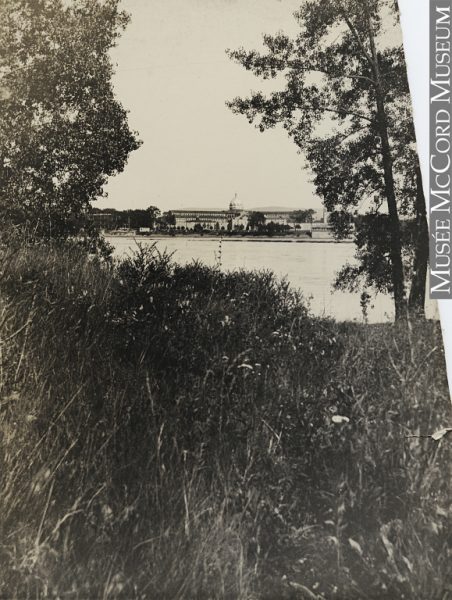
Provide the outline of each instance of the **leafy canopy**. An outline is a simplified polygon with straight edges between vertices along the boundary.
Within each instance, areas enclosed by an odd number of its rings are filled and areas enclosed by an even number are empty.
[[[263,36],[263,51],[239,49],[227,51],[230,57],[261,79],[274,79],[276,90],[269,94],[258,91],[245,98],[236,98],[227,104],[234,113],[242,114],[262,131],[282,125],[304,156],[311,171],[316,189],[328,211],[333,212],[332,221],[338,238],[349,235],[352,215],[368,213],[367,221],[357,220],[357,227],[366,224],[358,236],[358,269],[347,268],[340,276],[341,283],[356,284],[355,277],[360,277],[363,283],[379,290],[392,291],[394,281],[390,253],[394,258],[394,238],[398,236],[397,215],[415,216],[417,185],[415,174],[417,159],[407,77],[398,21],[397,2],[387,0],[306,0],[295,14],[299,27],[299,33],[293,38],[282,32]],[[388,182],[385,178],[382,120],[389,144],[386,150],[387,169],[392,171],[396,208],[388,219]],[[404,236],[407,247],[401,252],[405,273],[409,273],[413,260],[412,237]],[[376,270],[374,261],[361,261],[362,257],[377,248],[384,259]],[[374,223],[381,235],[375,236],[369,223]],[[395,220],[396,228],[390,233]]]
[[[15,223],[21,223],[38,234],[48,237],[63,237],[79,231],[92,202],[102,195],[107,178],[122,171],[130,153],[141,145],[128,125],[126,111],[114,95],[111,81],[113,68],[109,52],[128,23],[128,15],[118,9],[119,0],[1,0],[0,10],[0,209],[3,217]]]

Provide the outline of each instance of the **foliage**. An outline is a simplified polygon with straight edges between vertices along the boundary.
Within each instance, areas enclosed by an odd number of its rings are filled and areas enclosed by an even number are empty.
[[[328,217],[328,221],[330,225],[332,225],[335,238],[339,240],[349,238],[353,233],[353,227],[359,229],[361,222],[360,217],[351,218],[350,214],[346,211],[341,210],[332,212]]]
[[[162,229],[167,229],[173,227],[175,227],[176,223],[176,219],[174,214],[170,211],[168,211],[158,218],[157,221]]]
[[[315,213],[315,210],[311,209],[305,209],[307,210],[302,210],[294,211],[293,218],[296,223],[310,223],[313,221],[313,217]]]
[[[258,229],[264,226],[266,222],[266,218],[264,214],[264,213],[257,211],[252,211],[248,216],[248,226],[252,229]]]
[[[431,322],[368,326],[312,318],[302,298],[270,273],[222,272],[195,263],[180,267],[153,246],[113,265],[70,248],[57,251],[44,247],[11,249],[2,256],[1,354],[0,545],[0,596],[4,597],[233,598],[291,598],[319,594],[326,598],[443,598],[450,573],[450,440],[414,436],[430,434],[448,423],[450,412],[439,326]]]
[[[128,16],[118,8],[118,0],[74,0],[68,3],[61,0],[3,0],[0,6],[0,74],[3,93],[0,102],[0,209],[3,221],[21,224],[35,235],[51,238],[67,237],[88,227],[86,217],[92,201],[101,196],[108,177],[122,171],[130,153],[139,147],[135,134],[129,130],[126,112],[114,95],[111,80],[113,69],[109,53],[128,21]]]
[[[425,294],[425,250],[428,240],[425,224],[425,203],[419,200],[423,194],[416,153],[414,130],[410,108],[410,99],[401,39],[395,35],[392,19],[398,17],[396,3],[383,0],[311,0],[304,3],[296,14],[300,29],[298,35],[292,39],[283,33],[264,35],[265,52],[238,50],[228,52],[230,57],[259,77],[265,79],[278,77],[285,82],[284,88],[267,95],[257,91],[248,98],[236,98],[228,104],[233,112],[243,114],[262,131],[282,124],[304,155],[314,175],[315,186],[328,211],[352,214],[362,211],[387,214],[388,218],[379,222],[387,225],[390,244],[389,260],[385,261],[398,316],[404,314],[405,284],[400,235],[399,213],[417,218],[418,236],[424,247],[416,245],[414,250],[422,256],[423,266],[413,269]],[[366,284],[380,289],[381,274],[365,270],[372,265],[362,263],[361,268]],[[338,235],[343,235],[343,219],[339,218],[332,222],[338,226]],[[368,229],[360,232],[361,239]],[[420,287],[416,292],[422,296]]]
[[[388,221],[388,215],[382,214],[369,214],[358,217],[354,220],[356,231],[355,237],[357,264],[346,264],[337,275],[335,285],[337,289],[346,289],[358,291],[364,283],[364,288],[373,288],[378,292],[385,293],[392,291],[392,287],[390,263],[390,239]],[[401,225],[401,236],[405,269],[408,271],[414,260],[413,253],[417,233],[415,223],[411,221],[403,221]],[[341,226],[344,233],[350,230],[350,223],[346,216],[335,213],[331,216],[336,219],[342,216],[343,222],[339,224],[335,223],[337,232]]]
[[[158,220],[161,215],[161,212],[159,208],[155,206],[151,205],[146,210],[150,217],[150,228],[154,228]]]

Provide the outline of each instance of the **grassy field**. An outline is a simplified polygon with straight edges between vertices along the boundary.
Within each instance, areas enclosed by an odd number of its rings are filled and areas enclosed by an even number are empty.
[[[197,264],[180,267],[152,247],[112,266],[75,249],[40,247],[3,250],[0,304],[1,343],[0,386],[0,598],[249,599],[451,599],[451,435],[436,441],[426,435],[452,423],[439,324],[425,321],[401,325],[358,325],[311,317],[303,299],[269,273],[225,273]]]

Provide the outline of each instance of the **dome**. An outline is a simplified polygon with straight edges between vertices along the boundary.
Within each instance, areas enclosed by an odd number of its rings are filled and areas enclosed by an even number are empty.
[[[235,211],[239,210],[239,211],[243,210],[243,206],[238,200],[238,198],[237,193],[236,193],[231,201],[229,205],[229,210],[231,211]]]

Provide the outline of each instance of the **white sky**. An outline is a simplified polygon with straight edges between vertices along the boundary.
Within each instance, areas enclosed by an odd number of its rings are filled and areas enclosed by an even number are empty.
[[[226,100],[248,95],[251,91],[276,89],[276,81],[262,82],[226,56],[225,49],[243,46],[248,49],[261,48],[262,33],[274,33],[281,29],[290,34],[298,31],[293,13],[300,4],[299,0],[123,0],[123,6],[131,15],[131,21],[113,54],[113,59],[117,64],[114,83],[118,98],[129,111],[129,125],[138,131],[143,144],[140,149],[132,154],[123,173],[111,179],[106,189],[110,197],[97,201],[96,207],[143,208],[156,204],[162,211],[184,207],[226,208],[236,191],[244,207],[271,206],[302,208],[319,208],[321,204],[310,181],[311,175],[302,169],[303,161],[295,145],[282,128],[261,133],[242,116],[233,114],[225,105]]]

